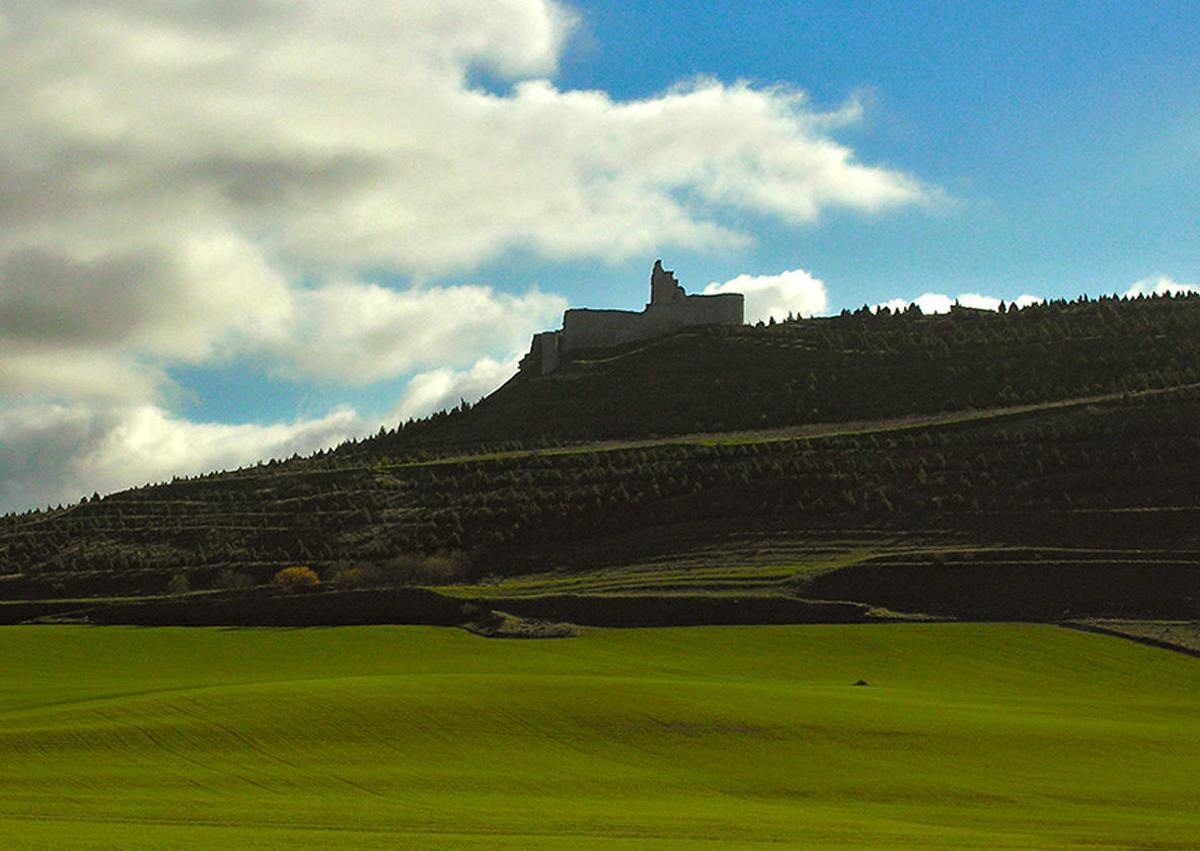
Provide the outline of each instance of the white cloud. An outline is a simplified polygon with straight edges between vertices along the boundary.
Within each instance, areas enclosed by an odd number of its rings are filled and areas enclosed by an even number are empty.
[[[1193,284],[1187,284],[1179,283],[1165,276],[1159,276],[1145,278],[1138,281],[1122,295],[1132,298],[1141,295],[1183,294],[1200,292],[1200,286]]]
[[[364,346],[380,359],[364,367],[351,360],[362,337],[311,322],[306,310],[349,295],[334,313],[342,320],[370,300],[407,322],[406,306],[432,303],[422,290],[389,298],[364,269],[422,276],[467,268],[517,246],[555,258],[589,256],[614,261],[674,245],[717,248],[747,241],[721,214],[739,208],[803,223],[836,206],[868,212],[931,201],[938,193],[903,172],[863,164],[830,134],[862,118],[858,101],[822,112],[799,90],[696,78],[645,100],[619,101],[600,91],[563,91],[550,81],[576,20],[566,6],[546,0],[448,0],[435,4],[248,0],[244,3],[150,4],[132,0],[95,4],[47,0],[5,8],[0,69],[0,318],[0,347],[20,346],[26,359],[48,342],[108,360],[199,363],[234,351],[263,350],[295,358],[280,371],[363,381],[422,362],[426,349]],[[470,86],[473,69],[487,69],[515,85],[501,96]],[[449,365],[506,354],[493,334]],[[545,314],[549,303],[532,290],[516,300]],[[467,290],[443,289],[452,310]],[[402,326],[393,339],[425,340]]]
[[[0,299],[9,322],[4,327],[6,336],[32,331],[39,339],[79,344],[93,342],[127,344],[156,355],[191,360],[205,359],[222,336],[234,331],[253,336],[279,332],[287,317],[288,290],[282,277],[265,263],[258,251],[231,233],[190,235],[170,247],[142,246],[123,255],[72,256],[59,250],[23,249],[7,256],[0,272],[6,285]]]
[[[551,81],[576,21],[568,5],[547,0],[446,0],[436,3],[307,0],[171,3],[44,1],[4,5],[0,20],[0,411],[41,411],[45,427],[3,421],[1,436],[37,451],[47,481],[66,493],[94,473],[88,492],[159,476],[151,446],[176,466],[235,463],[217,451],[227,441],[239,460],[276,447],[307,426],[225,426],[174,419],[163,406],[172,368],[240,357],[293,379],[366,383],[422,369],[402,404],[415,413],[491,383],[503,363],[566,306],[560,297],[531,288],[515,294],[455,282],[430,285],[516,248],[549,258],[591,257],[611,262],[676,246],[716,250],[750,240],[735,224],[743,210],[801,224],[837,208],[867,213],[936,201],[940,192],[904,172],[861,162],[835,134],[862,118],[857,101],[821,110],[796,89],[697,78],[643,100],[620,101],[601,91],[564,91]],[[780,281],[750,297],[813,313],[811,285]],[[9,451],[0,480],[35,482]],[[512,86],[499,94],[471,84],[479,69]],[[79,463],[68,470],[45,453],[53,445]]]
[[[0,393],[36,388],[38,393],[68,397],[150,398],[163,381],[161,364],[171,362],[198,363],[245,347],[247,343],[286,337],[294,298],[284,279],[250,246],[231,234],[194,234],[170,248],[144,246],[136,251],[73,255],[66,249],[24,248],[0,257],[0,389]]]
[[[562,91],[540,75],[553,73],[571,29],[571,15],[549,0],[445,0],[439,3],[321,2],[151,5],[130,1],[102,5],[47,0],[12,11],[0,74],[6,129],[0,144],[10,196],[2,207],[10,225],[0,243],[8,247],[67,243],[75,250],[180,238],[197,229],[251,236],[268,257],[313,270],[373,267],[419,272],[465,269],[512,246],[527,246],[547,255],[619,259],[666,245],[714,246],[743,240],[713,210],[748,209],[804,223],[832,206],[871,211],[928,201],[937,193],[905,173],[862,163],[829,133],[859,118],[857,103],[827,113],[813,107],[801,91],[700,78],[643,101],[616,101],[602,91]],[[517,82],[510,94],[494,95],[468,85],[475,66]]]
[[[0,511],[20,509],[34,505],[74,501],[95,490],[103,493],[178,476],[246,466],[262,459],[303,454],[338,443],[368,427],[353,411],[342,407],[321,418],[269,425],[198,423],[175,417],[153,404],[104,406],[81,404],[30,404],[0,410]]]
[[[704,294],[715,294],[731,292],[743,293],[745,297],[745,320],[749,323],[768,320],[773,317],[778,321],[786,318],[790,314],[811,316],[823,313],[827,310],[827,296],[824,282],[802,269],[797,269],[783,272],[777,275],[753,276],[744,274],[723,283],[709,283],[704,290]]]
[[[0,339],[0,406],[22,402],[60,400],[117,400],[125,402],[143,400],[153,397],[167,381],[165,373],[160,369],[119,353],[76,347],[59,347],[43,345],[26,346]]]
[[[297,294],[293,333],[275,347],[284,371],[315,377],[363,383],[434,365],[452,367],[470,364],[484,352],[507,355],[525,349],[533,332],[556,323],[568,304],[564,298],[531,290],[521,295],[507,295],[483,286],[440,287],[399,292],[376,285],[350,282],[331,285]]]
[[[77,460],[78,469],[85,471],[88,479],[98,478],[102,481],[126,484],[146,480],[159,480],[180,472],[195,472],[240,466],[263,458],[282,457],[334,444],[348,437],[363,425],[352,409],[340,408],[322,418],[264,425],[201,423],[180,419],[153,405],[141,405],[121,411],[113,426],[97,445]],[[137,459],[136,470],[130,468],[130,459]]]
[[[236,424],[196,422],[174,415],[156,404],[103,398],[71,403],[33,401],[0,407],[0,513],[39,505],[69,503],[95,491],[106,493],[186,475],[240,467],[271,458],[285,458],[336,445],[351,437],[373,432],[381,423],[364,417],[347,407],[339,407],[323,417],[268,424]],[[384,420],[387,425],[455,406],[462,399],[473,402],[494,390],[516,373],[516,359],[500,361],[485,357],[463,370],[441,368],[417,374],[410,380],[400,401]]]
[[[997,297],[975,293],[963,293],[953,297],[942,293],[926,292],[913,299],[895,298],[876,305],[876,310],[886,307],[893,311],[903,311],[911,304],[916,304],[924,314],[939,314],[949,312],[956,302],[963,307],[984,310],[997,310],[1004,300]],[[1022,308],[1043,301],[1040,297],[1028,294],[1023,294],[1011,302]]]
[[[517,372],[517,359],[500,362],[486,357],[478,361],[468,369],[460,370],[442,368],[421,373],[411,379],[401,400],[390,419],[402,421],[453,407],[463,400],[473,403],[496,389]]]

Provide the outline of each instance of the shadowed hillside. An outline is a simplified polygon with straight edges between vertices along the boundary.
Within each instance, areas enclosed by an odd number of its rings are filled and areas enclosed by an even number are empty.
[[[1200,381],[1200,297],[1058,302],[999,312],[958,309],[947,315],[924,316],[918,311],[845,314],[837,317],[783,322],[765,327],[710,327],[615,350],[579,355],[548,376],[519,376],[464,415],[410,425],[366,447],[368,452],[418,445],[447,445],[514,440],[579,440],[757,429],[1036,403],[1112,392],[1173,386]]]
[[[655,622],[655,614],[693,623],[695,608],[663,596],[853,601],[865,607],[959,617],[1048,619],[1065,615],[1199,617],[1200,525],[1194,483],[1200,479],[1200,298],[1058,303],[999,313],[847,315],[751,328],[694,331],[624,350],[577,358],[547,377],[518,376],[487,400],[315,456],[132,490],[57,510],[4,517],[0,525],[0,615],[9,620],[92,605],[78,598],[174,594],[172,606],[243,596],[288,564],[310,565],[325,581],[326,606],[345,608],[350,593],[363,588],[429,586],[452,598],[548,618],[587,620],[588,602],[603,597],[612,622]],[[254,599],[276,599],[262,587]]]

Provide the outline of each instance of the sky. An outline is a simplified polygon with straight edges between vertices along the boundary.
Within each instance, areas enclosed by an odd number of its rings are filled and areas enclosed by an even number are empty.
[[[928,311],[1050,298],[1194,289],[1200,284],[1200,10],[1193,2],[833,3],[541,0],[188,0],[16,0],[0,8],[0,511],[12,511],[317,449],[486,394],[510,377],[533,332],[557,327],[566,306],[638,308],[647,300],[649,268],[659,256],[690,292],[746,292],[748,320],[915,301]]]

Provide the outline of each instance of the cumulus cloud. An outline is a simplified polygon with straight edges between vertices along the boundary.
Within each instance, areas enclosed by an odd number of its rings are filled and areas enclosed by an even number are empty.
[[[155,481],[251,464],[261,459],[303,454],[336,444],[370,426],[350,409],[340,408],[323,417],[269,425],[199,423],[180,418],[153,404],[101,406],[82,404],[32,404],[0,409],[0,511],[20,509],[34,505],[74,501],[95,490],[104,493]]]
[[[460,281],[479,264],[515,248],[545,258],[593,257],[612,262],[673,246],[718,249],[750,240],[736,224],[745,211],[799,225],[837,208],[868,213],[937,201],[939,190],[898,169],[862,161],[836,136],[862,117],[856,100],[821,109],[799,90],[698,77],[641,100],[618,100],[601,91],[566,91],[552,81],[577,21],[567,4],[545,0],[446,0],[436,3],[321,2],[317,0],[170,3],[43,1],[4,5],[0,22],[0,409],[36,410],[59,425],[40,431],[6,421],[7,439],[59,446],[82,465],[55,480],[80,483],[85,465],[103,485],[155,477],[127,436],[158,413],[157,433],[267,450],[285,438],[261,428],[187,423],[162,408],[172,368],[237,357],[298,381],[366,383],[422,370],[401,406],[414,412],[491,382],[500,367],[565,306],[561,298],[529,286],[514,294]],[[779,283],[750,297],[809,313],[803,285]],[[18,480],[17,463],[8,451],[0,479]],[[502,82],[494,92],[474,84],[479,70]],[[227,463],[198,449],[187,463]],[[130,475],[118,475],[120,452],[130,453]]]
[[[599,91],[562,91],[549,81],[570,32],[572,16],[550,0],[449,0],[438,4],[321,3],[178,4],[108,3],[103,6],[48,0],[14,8],[6,31],[0,85],[5,103],[4,157],[6,245],[53,244],[67,231],[73,244],[143,243],[206,228],[252,235],[268,255],[310,268],[383,267],[415,271],[464,269],[511,246],[527,246],[550,256],[626,257],[666,244],[727,244],[743,237],[712,214],[717,207],[754,210],[797,222],[810,221],[830,206],[872,211],[929,201],[936,193],[907,173],[862,163],[830,133],[860,117],[856,104],[821,112],[799,90],[699,78],[642,101],[618,101]],[[516,82],[509,93],[496,95],[469,85],[476,66]]]
[[[161,368],[118,353],[77,347],[55,347],[39,344],[24,346],[0,339],[0,407],[19,401],[83,400],[132,402],[154,397],[167,382],[166,374]]]
[[[164,365],[171,362],[198,363],[241,349],[249,342],[284,337],[290,319],[292,294],[282,276],[267,265],[255,249],[233,235],[193,234],[171,247],[120,248],[92,253],[72,253],[68,238],[62,247],[25,247],[0,256],[0,393],[70,398],[93,397],[144,399],[152,397],[165,382]]]
[[[72,255],[62,250],[37,247],[19,248],[0,260],[0,334],[4,339],[71,345],[133,345],[149,353],[191,359],[209,356],[213,345],[225,332],[239,330],[256,335],[279,332],[287,310],[287,288],[280,276],[267,267],[253,250],[233,237],[199,238],[192,236],[168,250],[147,247],[108,255]]]
[[[417,374],[409,382],[402,398],[394,411],[391,419],[400,421],[451,408],[464,400],[472,403],[495,390],[517,372],[517,360],[499,361],[484,357],[468,369],[460,370],[441,368]]]
[[[745,318],[748,323],[772,319],[783,320],[790,314],[801,316],[810,316],[824,313],[827,309],[827,297],[825,283],[801,268],[774,275],[758,276],[742,275],[722,283],[712,282],[705,287],[704,294],[741,293],[745,295]]]
[[[963,293],[953,297],[941,293],[927,292],[913,299],[895,298],[876,305],[875,309],[887,308],[894,311],[902,311],[912,304],[916,304],[924,314],[948,313],[956,302],[963,307],[984,310],[997,310],[1003,300],[997,297],[975,293]],[[1024,294],[1011,301],[1021,308],[1044,301],[1040,297],[1028,294]]]
[[[645,100],[618,101],[601,91],[562,91],[550,81],[575,23],[573,13],[552,0],[455,0],[434,4],[275,2],[155,4],[124,0],[99,5],[49,0],[7,8],[0,34],[0,106],[6,119],[0,139],[0,339],[10,345],[55,342],[79,351],[196,362],[255,345],[296,359],[291,371],[310,374],[328,334],[310,343],[302,336],[322,327],[307,320],[304,309],[348,296],[341,318],[372,299],[404,312],[401,302],[429,304],[428,293],[393,299],[363,282],[365,269],[421,276],[465,269],[519,246],[553,258],[588,256],[617,260],[670,245],[720,247],[748,239],[722,217],[722,210],[749,210],[803,223],[834,206],[869,212],[932,200],[938,192],[902,171],[862,163],[831,134],[862,117],[857,101],[823,112],[799,90],[696,78]],[[470,85],[475,68],[514,83],[500,95]],[[346,365],[351,380],[367,380],[349,358],[321,358],[320,371]],[[411,358],[389,349],[378,362],[406,368]],[[465,292],[450,288],[441,314],[456,308]],[[503,354],[478,347],[473,356]]]
[[[486,286],[460,286],[396,291],[373,284],[343,282],[303,292],[296,297],[294,332],[275,348],[285,370],[313,377],[363,383],[429,366],[461,367],[472,362],[482,352],[513,353],[527,346],[532,332],[557,322],[568,303],[561,296],[542,293],[535,289],[520,295],[498,293]]]
[[[1200,292],[1200,286],[1193,284],[1186,284],[1177,282],[1165,276],[1159,276],[1145,278],[1138,281],[1122,295],[1132,298],[1141,295],[1183,294]]]

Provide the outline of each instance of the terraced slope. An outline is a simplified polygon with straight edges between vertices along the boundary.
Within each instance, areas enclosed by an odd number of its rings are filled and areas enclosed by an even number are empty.
[[[453,586],[454,597],[528,598],[539,593],[782,593],[962,617],[1043,619],[1061,617],[1200,618],[1200,500],[1200,297],[1049,304],[1001,314],[962,310],[942,317],[861,314],[753,328],[694,331],[628,350],[586,355],[546,378],[522,377],[482,403],[317,455],[137,489],[49,511],[0,518],[0,621],[16,621],[53,599],[128,597],[265,586],[283,566],[310,565],[334,588]],[[831,559],[846,568],[826,576]]]
[[[0,629],[5,676],[0,684],[0,832],[7,847],[221,848],[512,847],[952,847],[957,848],[1188,847],[1200,833],[1200,791],[1194,769],[1200,757],[1200,668],[1195,659],[1117,639],[1050,627],[941,625],[602,630],[558,642],[492,642],[453,630],[407,627],[306,630],[204,630],[53,627]]]
[[[307,563],[332,580],[345,568],[359,570],[360,585],[452,585],[455,597],[528,597],[531,593],[764,592],[853,601],[904,611],[991,619],[1095,616],[1200,618],[1200,510],[1193,483],[1200,477],[1200,393],[1191,387],[1064,405],[969,414],[931,424],[884,423],[798,435],[768,431],[617,447],[584,445],[496,457],[323,467],[324,458],[291,465],[274,473],[240,473],[128,492],[48,516],[11,517],[0,531],[0,598],[10,600],[162,593],[177,575],[197,590],[218,586],[227,570],[262,583],[284,564]],[[442,547],[467,550],[432,573],[415,568],[413,556]]]

